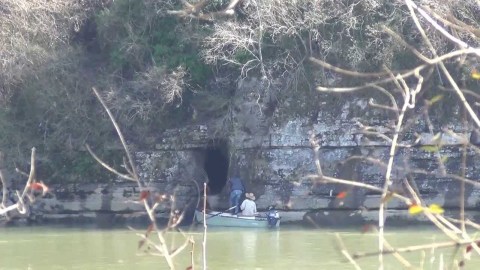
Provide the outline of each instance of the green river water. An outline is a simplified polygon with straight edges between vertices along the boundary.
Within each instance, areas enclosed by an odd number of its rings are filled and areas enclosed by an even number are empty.
[[[34,227],[22,227],[18,228],[0,228],[0,269],[130,269],[136,270],[151,269],[168,269],[163,258],[145,254],[137,251],[139,237],[133,232],[127,229],[102,230],[86,228]],[[284,227],[278,230],[224,229],[209,229],[208,236],[207,260],[209,269],[355,269],[340,253],[334,230],[306,229],[295,227]],[[431,228],[414,228],[387,230],[386,237],[391,244],[400,247],[445,241],[445,237]],[[406,253],[405,257],[418,266],[423,265],[422,269],[438,269],[442,255],[445,265],[452,266],[453,248]],[[344,229],[338,231],[347,249],[352,253],[359,251],[372,251],[376,249],[377,237],[372,233],[363,234],[355,230]],[[201,269],[202,230],[199,228],[190,232],[196,242],[194,253],[195,269]],[[190,247],[175,258],[176,268],[184,270],[190,265]],[[364,269],[378,269],[378,258],[375,256],[358,260],[359,265]],[[386,256],[386,269],[404,269],[400,263],[391,256]],[[471,261],[467,261],[465,269],[480,269],[480,259],[474,255]],[[169,244],[173,241],[180,244],[182,237],[178,234],[168,238]]]

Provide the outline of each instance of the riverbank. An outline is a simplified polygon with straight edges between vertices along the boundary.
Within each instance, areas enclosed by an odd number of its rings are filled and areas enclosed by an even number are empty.
[[[129,226],[147,227],[150,223],[149,219],[144,211],[140,211],[127,213],[118,213],[106,211],[98,211],[96,212],[68,213],[47,214],[43,213],[32,213],[27,217],[19,217],[8,220],[4,218],[0,220],[0,226],[4,227],[27,226],[71,226],[75,227],[82,226],[107,229],[114,228],[125,228]],[[279,210],[282,227],[321,228],[360,228],[365,225],[374,225],[378,223],[378,210],[360,211],[345,210],[297,211],[285,211]],[[407,210],[397,210],[391,209],[386,211],[387,215],[386,223],[388,227],[399,228],[406,226],[432,226],[431,222],[423,215],[410,215]],[[478,223],[480,222],[480,212],[475,210],[465,211],[465,218]],[[187,226],[194,225],[192,213],[187,212],[180,226]],[[157,213],[157,223],[164,226],[168,221],[169,213]],[[458,211],[454,209],[447,209],[444,214],[445,217],[454,219],[458,218]]]

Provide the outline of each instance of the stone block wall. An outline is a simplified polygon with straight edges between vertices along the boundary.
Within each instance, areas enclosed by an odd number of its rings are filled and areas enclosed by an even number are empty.
[[[330,224],[336,221],[347,224],[375,220],[380,194],[366,190],[333,184],[314,183],[309,176],[316,173],[313,152],[308,139],[313,134],[321,143],[320,155],[323,173],[330,176],[358,181],[381,187],[385,177],[385,168],[360,159],[348,159],[355,156],[369,156],[387,162],[389,155],[389,142],[379,138],[361,135],[359,122],[374,127],[388,135],[390,131],[384,128],[393,124],[391,115],[368,109],[368,96],[350,95],[346,98],[331,97],[313,92],[297,93],[282,98],[262,89],[262,85],[256,78],[239,82],[228,118],[214,119],[163,132],[149,151],[140,151],[135,154],[141,177],[152,189],[176,195],[177,208],[192,208],[198,199],[198,193],[204,181],[216,181],[214,185],[224,185],[225,179],[207,179],[205,172],[206,149],[219,141],[226,142],[228,171],[239,171],[249,191],[256,193],[258,209],[262,210],[273,204],[281,211],[286,221],[312,221],[316,224]],[[61,192],[43,200],[38,206],[46,213],[57,214],[110,212],[120,214],[131,214],[141,212],[142,208],[131,200],[139,195],[133,183],[120,182],[109,185],[77,187],[77,191],[67,188],[63,197]],[[399,149],[396,154],[395,168],[392,175],[394,188],[401,188],[401,181],[407,176],[402,168],[407,162],[409,167],[430,172],[439,172],[437,157],[433,152],[427,151],[421,146],[433,144],[434,137],[419,119],[417,126],[402,138],[401,144],[411,144],[416,137],[421,139],[412,147]],[[427,204],[436,203],[444,207],[449,215],[458,215],[460,182],[450,177],[418,175],[409,175]],[[460,144],[457,139],[443,133],[441,155],[445,159],[447,172],[459,175],[461,160]],[[480,203],[480,188],[475,185],[466,185],[466,206],[474,219]],[[407,206],[394,199],[388,203],[389,219],[411,221],[412,217],[407,215]],[[468,153],[466,177],[474,180],[479,178],[480,161],[471,149]],[[211,206],[218,209],[228,209],[228,192],[225,187],[210,197]],[[449,119],[437,119],[432,116],[434,122],[446,121],[441,126],[463,133],[461,124]],[[348,194],[344,200],[338,200],[335,196],[344,190]],[[80,196],[78,190],[83,190]]]

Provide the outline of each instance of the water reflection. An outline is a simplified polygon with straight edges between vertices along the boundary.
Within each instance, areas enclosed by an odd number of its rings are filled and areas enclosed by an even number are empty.
[[[0,269],[113,269],[117,270],[126,269],[144,270],[153,269],[168,269],[162,257],[138,256],[137,249],[138,237],[129,230],[85,230],[46,228],[33,228],[2,229],[0,233],[0,252],[2,260]],[[309,230],[283,228],[279,230],[209,229],[207,246],[208,268],[213,269],[322,269],[350,269],[351,267],[338,250],[333,232],[326,230]],[[391,231],[385,235],[392,245],[399,247],[445,241],[442,235],[431,230],[408,229],[408,230]],[[347,248],[351,252],[376,250],[377,238],[375,234],[363,234],[353,231],[345,231],[340,234]],[[432,254],[427,253],[425,264],[428,269],[438,269],[441,254],[447,259],[453,249],[441,249]],[[196,242],[195,251],[196,269],[201,268],[202,262],[201,249],[202,231],[192,232]],[[184,269],[191,264],[189,249],[174,259],[178,269]],[[376,269],[379,261],[375,257],[358,260],[362,269]],[[420,253],[411,252],[404,255],[414,264],[419,265],[422,258]],[[387,269],[402,269],[395,258],[386,256]],[[480,256],[472,256],[472,261],[468,262],[468,269],[480,269]],[[182,243],[182,236],[178,235],[175,241],[177,246]],[[436,239],[431,238],[436,235]]]
[[[257,252],[257,239],[258,233],[254,231],[245,231],[240,233],[240,237],[242,241],[243,254],[243,258],[248,261],[254,260],[255,257]]]

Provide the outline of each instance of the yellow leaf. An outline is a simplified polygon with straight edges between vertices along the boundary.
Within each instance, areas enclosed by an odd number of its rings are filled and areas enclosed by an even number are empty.
[[[474,79],[479,80],[480,78],[480,72],[479,72],[475,69],[473,69],[471,73],[471,77]]]
[[[415,204],[413,204],[409,207],[408,211],[410,215],[416,215],[422,212],[423,210],[424,209],[420,206]]]
[[[449,157],[447,156],[442,156],[441,158],[441,162],[444,163],[446,163]]]
[[[431,105],[439,101],[444,97],[442,96],[444,95],[440,94],[433,97],[433,98],[429,100],[430,105]]]
[[[431,204],[428,208],[429,212],[433,213],[434,214],[440,214],[444,213],[444,209],[440,206],[436,204]]]

